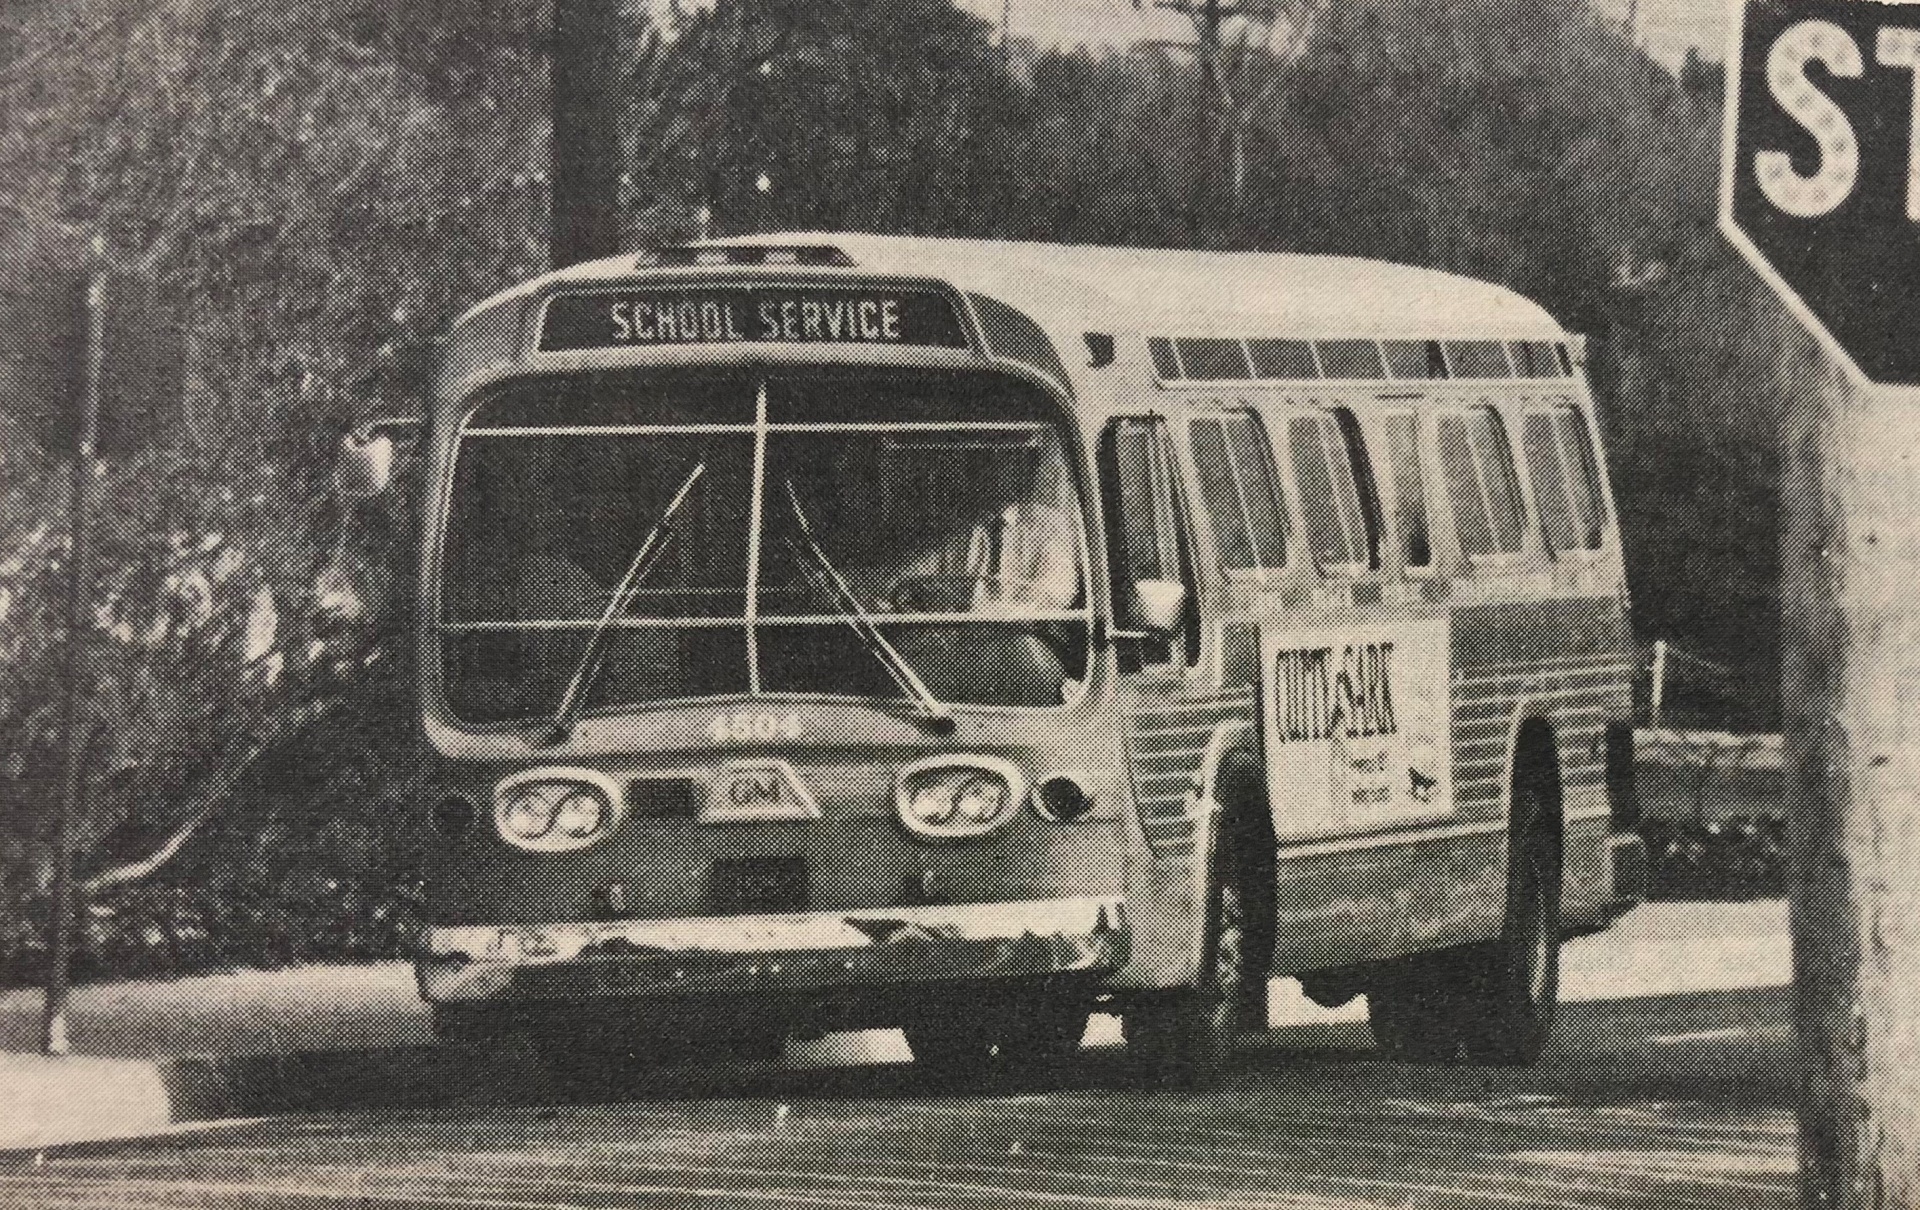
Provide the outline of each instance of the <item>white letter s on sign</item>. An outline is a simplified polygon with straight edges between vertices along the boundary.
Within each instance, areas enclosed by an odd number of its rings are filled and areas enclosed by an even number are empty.
[[[1755,157],[1756,176],[1763,193],[1775,207],[1795,217],[1812,218],[1829,214],[1846,200],[1857,183],[1860,165],[1858,140],[1847,116],[1831,98],[1814,87],[1805,72],[1807,63],[1818,60],[1836,77],[1859,78],[1865,69],[1859,47],[1847,32],[1829,21],[1805,20],[1790,27],[1776,39],[1768,55],[1766,69],[1770,93],[1783,110],[1808,131],[1819,145],[1821,157],[1814,174],[1805,177],[1794,171],[1789,153],[1775,150],[1759,151]]]

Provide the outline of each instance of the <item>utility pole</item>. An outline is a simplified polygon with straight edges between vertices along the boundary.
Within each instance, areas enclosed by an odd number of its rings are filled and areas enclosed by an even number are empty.
[[[1920,751],[1920,388],[1920,355],[1906,303],[1920,274],[1914,194],[1905,171],[1913,155],[1913,76],[1920,52],[1909,6],[1844,0],[1746,0],[1731,39],[1720,216],[1722,231],[1811,335],[1782,344],[1777,376],[1789,401],[1780,420],[1782,672],[1802,1201],[1809,1210],[1887,1210],[1920,1206]],[[1800,148],[1811,133],[1816,152],[1803,161]],[[1858,78],[1856,90],[1828,83]]]
[[[621,233],[621,175],[626,157],[620,113],[622,64],[618,0],[553,0],[551,80],[551,264],[556,269],[618,252]]]
[[[1920,568],[1920,389],[1851,383],[1810,349],[1792,367],[1796,398],[1781,423],[1783,671],[1796,1028],[1800,1050],[1802,1192],[1805,1206],[1869,1209],[1920,1205],[1920,899],[1914,881],[1920,862],[1920,609],[1912,590]]]
[[[1180,13],[1195,27],[1195,43],[1160,43],[1194,51],[1200,67],[1200,88],[1197,96],[1194,186],[1189,221],[1189,237],[1197,244],[1204,243],[1206,218],[1217,209],[1217,165],[1223,133],[1223,120],[1229,102],[1221,70],[1222,33],[1226,21],[1242,12],[1242,4],[1220,0],[1135,0],[1135,8],[1150,6]]]
[[[69,1052],[67,1012],[75,919],[74,842],[84,791],[86,736],[84,701],[91,627],[87,616],[92,576],[91,507],[100,425],[106,340],[107,293],[110,279],[97,239],[93,251],[96,267],[87,288],[85,365],[70,486],[70,536],[60,719],[64,751],[60,793],[56,803],[48,970],[45,988],[41,1044],[44,1055],[61,1056]]]

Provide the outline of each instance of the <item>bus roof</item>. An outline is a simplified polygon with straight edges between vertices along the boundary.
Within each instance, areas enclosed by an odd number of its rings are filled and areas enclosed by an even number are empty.
[[[990,295],[1027,312],[1048,329],[1252,337],[1274,335],[1442,338],[1482,336],[1553,339],[1565,333],[1545,310],[1510,289],[1440,271],[1360,258],[1286,253],[1214,252],[911,237],[835,232],[791,232],[706,241],[693,247],[838,249],[842,267],[818,272],[912,276],[944,280],[961,289]],[[508,292],[627,279],[646,272],[633,253],[572,266]],[[719,265],[719,275],[742,271]]]

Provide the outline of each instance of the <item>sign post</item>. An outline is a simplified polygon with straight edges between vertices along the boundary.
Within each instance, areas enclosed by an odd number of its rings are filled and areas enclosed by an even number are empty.
[[[85,678],[90,626],[88,616],[92,571],[91,546],[91,501],[100,427],[105,356],[108,273],[103,267],[94,273],[86,294],[86,346],[70,487],[70,538],[60,723],[64,748],[60,795],[55,808],[50,932],[42,1030],[42,1053],[62,1057],[69,1049],[67,1010],[75,922],[74,839],[84,786],[87,729],[84,723]]]
[[[1792,392],[1781,430],[1783,670],[1797,1038],[1799,1053],[1801,1190],[1807,1207],[1920,1206],[1920,590],[1920,200],[1920,4],[1852,0],[1733,0],[1720,215],[1722,229],[1811,333],[1816,349],[1782,349],[1779,378]]]

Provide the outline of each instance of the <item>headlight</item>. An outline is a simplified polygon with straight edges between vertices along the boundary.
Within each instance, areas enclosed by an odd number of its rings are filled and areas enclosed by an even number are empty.
[[[573,839],[583,839],[595,835],[604,827],[607,816],[606,805],[598,793],[590,789],[576,789],[561,800],[555,812],[555,829],[561,836]]]
[[[502,838],[518,847],[539,851],[563,851],[587,846],[606,835],[617,821],[618,786],[602,775],[590,770],[539,770],[514,776],[500,783],[495,792],[495,822]]]
[[[896,784],[896,804],[901,821],[910,831],[933,839],[964,839],[980,836],[999,828],[1017,814],[1017,807],[1025,794],[1024,778],[1012,764],[988,757],[939,758],[912,764],[901,771]]]
[[[552,830],[558,801],[551,786],[526,786],[517,790],[507,799],[500,816],[502,831],[509,839],[536,840],[546,835]]]

